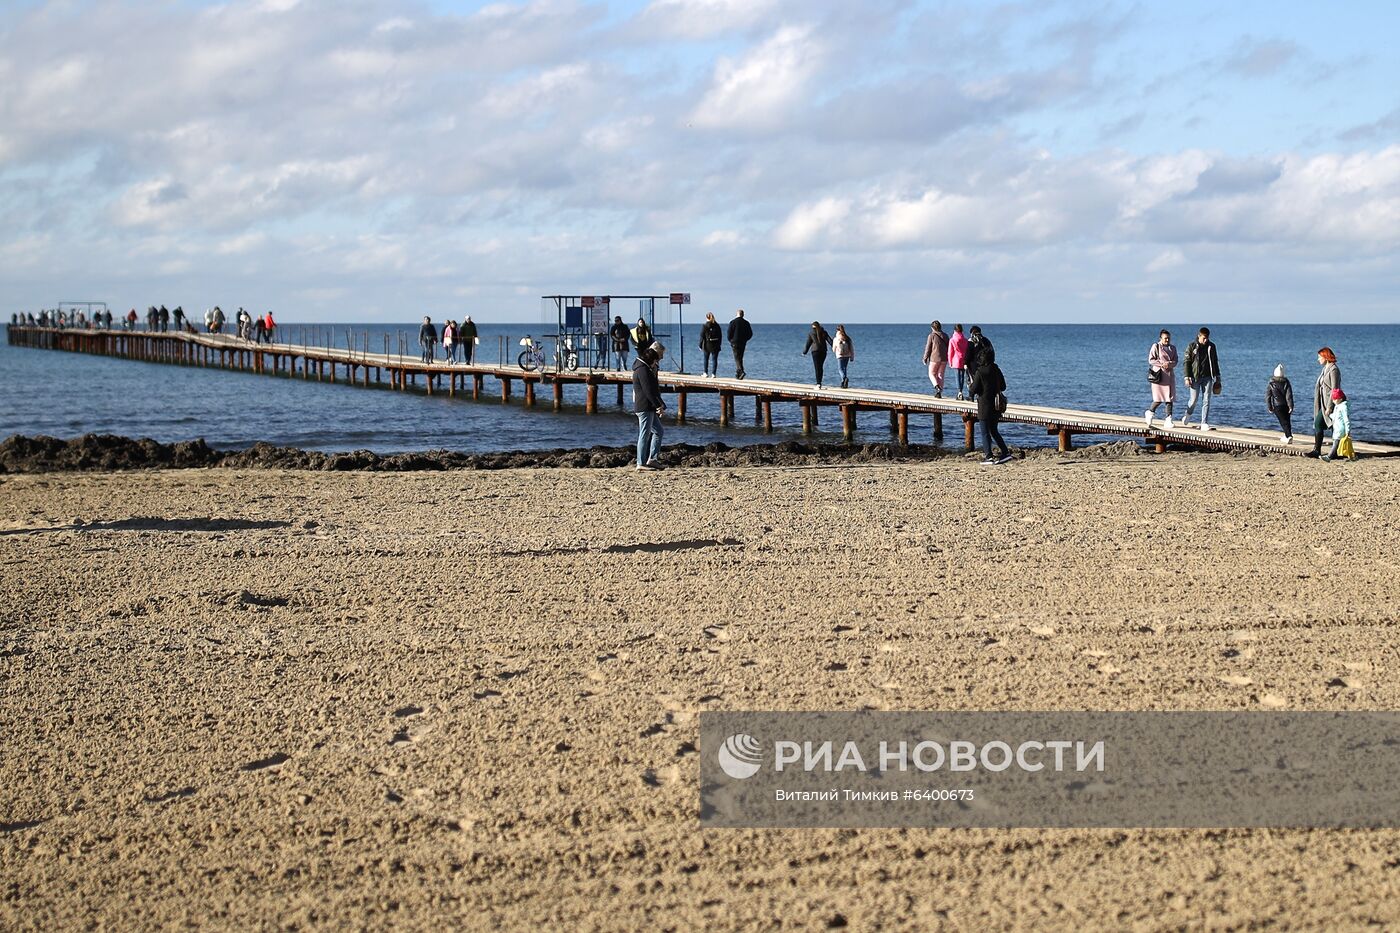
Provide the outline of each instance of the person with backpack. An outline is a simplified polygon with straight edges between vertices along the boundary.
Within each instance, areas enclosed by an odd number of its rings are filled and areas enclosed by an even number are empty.
[[[841,388],[847,388],[849,384],[849,365],[854,359],[854,347],[853,342],[845,330],[844,325],[838,325],[832,344],[833,351],[836,355],[839,371],[841,375]]]
[[[941,321],[935,320],[931,324],[931,329],[926,341],[922,361],[928,368],[928,376],[935,389],[935,397],[941,399],[948,360],[949,337],[942,329]]]
[[[801,354],[806,355],[810,352],[814,368],[816,385],[819,389],[823,384],[824,365],[828,350],[831,346],[832,339],[819,322],[814,321]]]
[[[983,334],[979,325],[973,325],[969,332],[965,364],[965,368],[968,373],[975,374],[981,367],[981,360],[983,352],[994,349],[991,343]],[[969,386],[968,399],[975,400],[976,396]]]
[[[1276,367],[1266,389],[1266,404],[1269,411],[1274,414],[1283,432],[1280,439],[1283,444],[1291,444],[1293,440],[1291,425],[1291,418],[1294,407],[1294,398],[1293,389],[1285,374],[1284,366],[1281,362]]]
[[[700,328],[699,346],[704,356],[704,368],[703,375],[707,378],[714,378],[718,376],[718,360],[723,341],[723,333],[712,312],[707,312],[705,321]]]
[[[1340,458],[1355,460],[1356,455],[1350,429],[1349,404],[1344,392],[1339,388],[1332,391],[1333,408],[1331,413],[1333,433],[1332,437],[1333,443],[1332,450],[1322,460],[1333,461]]]
[[[1199,429],[1204,432],[1214,431],[1214,427],[1208,421],[1212,394],[1218,394],[1221,390],[1220,370],[1216,345],[1210,339],[1209,328],[1201,327],[1196,338],[1188,347],[1184,367],[1185,382],[1190,391],[1186,413],[1179,427],[1187,428],[1199,401],[1201,406]]]
[[[745,379],[744,356],[747,344],[753,337],[752,327],[745,317],[744,309],[738,309],[735,316],[728,325],[727,336],[735,362],[735,379]]]
[[[1006,406],[1005,390],[1006,386],[1004,375],[995,362],[995,351],[988,346],[979,355],[979,367],[974,374],[969,387],[977,402],[977,417],[983,428],[984,465],[1004,464],[1015,458],[999,432],[999,422]],[[998,446],[999,456],[993,454],[993,441]]]
[[[617,369],[622,370],[628,369],[628,358],[631,346],[630,334],[620,315],[616,315],[609,331],[609,335]]]

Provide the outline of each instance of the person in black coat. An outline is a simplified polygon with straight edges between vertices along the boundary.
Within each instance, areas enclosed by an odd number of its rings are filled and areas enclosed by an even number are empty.
[[[618,369],[627,369],[631,345],[631,338],[630,331],[619,314],[611,326],[609,333],[613,353],[615,356]]]
[[[746,375],[744,367],[744,355],[747,343],[752,339],[753,333],[751,325],[746,319],[744,309],[739,309],[734,318],[730,321],[727,332],[727,338],[731,346],[735,362],[737,379],[744,379]]]
[[[832,339],[819,322],[814,321],[808,335],[803,351],[803,355],[811,354],[817,387],[822,387],[824,364],[828,351],[832,344]]]
[[[419,333],[420,348],[422,352],[421,361],[426,364],[431,364],[435,357],[435,349],[438,337],[437,329],[431,322],[430,317],[424,316]]]
[[[639,350],[632,367],[633,379],[633,404],[638,423],[637,456],[636,469],[642,471],[662,469],[656,461],[659,455],[663,435],[662,420],[665,410],[665,404],[661,394],[657,371],[665,352],[665,347],[659,343],[653,342],[646,347]]]
[[[700,329],[699,346],[704,356],[704,376],[709,377],[718,377],[718,360],[724,337],[723,333],[712,312],[706,314],[706,319]]]
[[[998,406],[999,396],[1003,396],[1006,386],[1004,375],[995,362],[995,352],[987,345],[979,355],[980,365],[973,377],[971,388],[977,402],[977,417],[983,428],[984,451],[985,457],[983,464],[1005,463],[1015,458],[999,432],[1000,410]],[[994,440],[1001,456],[994,456],[992,448]]]

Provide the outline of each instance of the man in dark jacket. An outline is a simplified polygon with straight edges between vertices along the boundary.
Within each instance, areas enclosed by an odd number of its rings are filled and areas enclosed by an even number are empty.
[[[983,353],[995,352],[991,341],[983,335],[980,326],[973,325],[968,332],[968,346],[965,364],[966,370],[974,376],[981,369]],[[968,400],[976,400],[975,390],[969,386]]]
[[[468,314],[458,328],[455,342],[460,346],[464,363],[468,365],[473,364],[474,354],[478,333],[477,327]]]
[[[987,345],[978,356],[979,366],[973,377],[971,388],[978,404],[978,421],[982,424],[985,459],[981,462],[985,465],[1005,463],[1015,459],[1001,435],[998,427],[1001,414],[998,405],[998,396],[1005,392],[1006,385],[1003,373],[995,363],[994,349]],[[999,449],[1000,457],[994,456],[992,448],[994,440]]]
[[[631,346],[631,335],[621,316],[616,315],[609,331],[612,349],[618,369],[628,369],[628,358]]]
[[[1215,430],[1208,422],[1211,397],[1221,384],[1218,357],[1216,346],[1210,339],[1210,330],[1203,326],[1199,331],[1197,338],[1187,349],[1184,371],[1186,384],[1191,389],[1185,416],[1179,427],[1186,428],[1199,400],[1201,407],[1199,427],[1201,431]]]
[[[434,359],[437,340],[437,331],[428,316],[424,316],[419,333],[420,348],[422,352],[421,361],[426,364],[431,364]]]
[[[638,422],[637,456],[636,469],[640,471],[660,470],[661,466],[656,461],[659,455],[663,435],[662,420],[665,410],[665,404],[662,398],[657,375],[657,370],[665,352],[664,346],[653,341],[648,347],[639,350],[632,367],[633,379],[633,403]]]
[[[808,335],[802,354],[807,355],[810,351],[812,359],[817,387],[821,388],[823,380],[824,362],[833,340],[818,321],[814,321]]]
[[[746,375],[744,367],[744,355],[747,343],[752,339],[753,333],[751,325],[745,318],[745,313],[743,309],[738,309],[735,316],[728,325],[727,338],[732,350],[735,362],[737,379],[744,379]]]

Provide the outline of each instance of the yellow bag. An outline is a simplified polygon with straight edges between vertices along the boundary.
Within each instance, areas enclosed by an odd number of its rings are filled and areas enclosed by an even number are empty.
[[[1356,460],[1356,454],[1350,434],[1346,434],[1338,441],[1336,455],[1351,460]]]

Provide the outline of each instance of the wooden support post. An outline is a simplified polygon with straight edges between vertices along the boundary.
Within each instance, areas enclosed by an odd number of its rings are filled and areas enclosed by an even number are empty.
[[[1167,443],[1165,439],[1159,438],[1155,442],[1154,449],[1155,453],[1164,454],[1167,452]]]
[[[843,427],[843,437],[846,442],[852,442],[856,425],[855,410],[855,405],[842,405],[841,408]]]
[[[976,417],[969,415],[964,415],[965,437],[965,450],[969,452],[975,450],[975,433]]]
[[[625,406],[625,399],[624,394],[625,384],[622,382],[618,382],[616,386],[617,392],[617,406]]]
[[[894,409],[889,409],[889,418],[890,430],[892,434],[897,434],[898,430],[898,412]]]
[[[524,379],[524,399],[526,407],[534,407],[535,403],[535,381],[528,379]]]
[[[563,394],[563,383],[557,378],[553,380],[553,410],[558,411],[562,409],[564,395]]]
[[[1068,429],[1061,427],[1058,432],[1058,449],[1061,453],[1070,451],[1072,448],[1072,434]]]
[[[772,422],[772,401],[768,398],[764,398],[761,402],[762,407],[763,425],[765,432],[771,433],[773,427]]]
[[[455,397],[457,381],[457,377],[456,373],[449,373],[449,397]]]
[[[434,393],[434,385],[436,380],[436,376],[430,372],[425,375],[425,382],[427,394],[431,397]]]
[[[812,434],[814,423],[815,406],[809,402],[802,402],[802,434]]]
[[[908,446],[909,442],[908,429],[908,413],[905,411],[899,411],[897,417],[897,429],[898,443],[902,446]]]
[[[589,382],[586,387],[586,414],[597,414],[598,383]]]
[[[484,376],[479,374],[473,374],[473,399],[475,400],[479,399],[484,387]]]
[[[511,379],[506,377],[500,377],[501,387],[501,397],[502,403],[509,403],[511,395]]]
[[[940,413],[935,413],[933,417],[933,438],[935,442],[939,442],[943,440],[944,435],[943,426],[943,415]]]
[[[677,409],[676,422],[679,424],[684,423],[686,419],[687,403],[688,394],[684,391],[677,392]]]
[[[730,403],[732,399],[732,394],[725,392],[720,392],[720,427],[728,426],[729,420]]]

